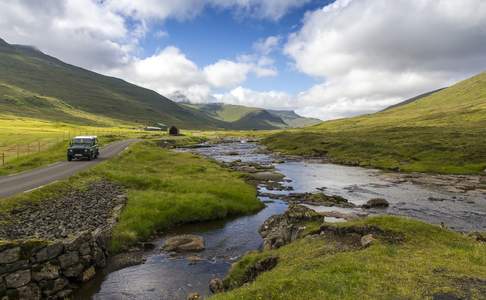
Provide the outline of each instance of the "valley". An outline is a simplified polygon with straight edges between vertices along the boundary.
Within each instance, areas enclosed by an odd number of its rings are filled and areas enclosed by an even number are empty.
[[[0,42],[0,152],[3,158],[0,168],[0,299],[116,299],[125,297],[137,299],[393,299],[483,299],[486,294],[486,172],[486,72],[443,89],[427,93],[373,114],[324,122],[285,111],[218,103],[176,103],[154,91],[70,65],[30,47]],[[66,161],[66,149],[72,137],[83,135],[95,135],[103,148],[99,161]],[[170,135],[165,128],[145,130],[155,126],[176,126],[180,134]]]

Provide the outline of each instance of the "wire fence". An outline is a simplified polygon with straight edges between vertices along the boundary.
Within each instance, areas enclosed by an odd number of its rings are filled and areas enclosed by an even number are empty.
[[[8,144],[0,142],[0,167],[6,166],[10,161],[29,155],[42,152],[52,148],[57,145],[59,145],[63,142],[69,141],[72,137],[79,136],[93,135],[101,137],[112,136],[124,136],[136,133],[132,131],[114,130],[101,130],[83,131],[72,131],[60,132],[49,137],[40,138],[26,143],[22,143],[20,142],[12,144]]]

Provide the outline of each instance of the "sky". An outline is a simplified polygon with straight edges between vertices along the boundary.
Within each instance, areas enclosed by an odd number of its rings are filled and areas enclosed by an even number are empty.
[[[107,75],[119,77],[131,82],[154,90],[174,100],[188,100],[199,103],[220,102],[275,109],[295,110],[302,115],[328,120],[375,112],[413,96],[447,86],[486,70],[486,1],[482,0],[212,0],[45,0],[0,0],[0,37],[10,43],[34,46],[45,53],[72,64]]]

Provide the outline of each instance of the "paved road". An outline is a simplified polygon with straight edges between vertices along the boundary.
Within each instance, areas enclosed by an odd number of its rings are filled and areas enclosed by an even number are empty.
[[[14,195],[18,193],[29,191],[40,187],[58,180],[61,180],[69,177],[80,171],[97,164],[120,153],[132,143],[138,141],[133,139],[111,143],[100,151],[100,155],[97,160],[85,161],[60,162],[44,167],[15,175],[7,176],[0,176],[0,198]]]

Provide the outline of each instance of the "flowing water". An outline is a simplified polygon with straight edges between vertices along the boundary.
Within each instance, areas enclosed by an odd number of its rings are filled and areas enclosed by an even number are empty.
[[[190,292],[197,292],[204,296],[210,294],[208,286],[210,279],[217,277],[224,277],[232,263],[246,252],[260,248],[263,241],[258,233],[258,229],[263,222],[272,215],[283,213],[288,206],[283,202],[261,197],[268,207],[254,215],[241,217],[229,220],[184,226],[170,232],[167,236],[189,233],[203,236],[206,244],[206,250],[198,254],[202,260],[195,262],[187,257],[171,258],[158,250],[163,243],[163,238],[154,242],[156,246],[154,250],[145,252],[146,263],[122,269],[105,275],[101,274],[78,293],[77,298],[110,299],[185,299]],[[340,195],[359,205],[372,198],[385,198],[391,203],[387,210],[372,211],[372,213],[387,213],[413,217],[435,224],[445,223],[450,228],[461,231],[486,230],[486,195],[471,195],[452,193],[442,189],[408,183],[392,183],[381,176],[381,171],[313,162],[304,161],[291,161],[275,164],[276,170],[286,175],[285,185],[292,187],[295,192],[314,192],[321,188],[328,195]],[[199,148],[189,150],[225,162],[238,160],[263,164],[272,164],[274,157],[261,151],[260,147],[253,143],[232,142],[220,144],[205,148]],[[349,209],[309,206],[318,211],[355,212],[360,209]],[[263,193],[289,193],[270,191],[262,186],[258,190]],[[334,218],[326,218],[327,221],[342,221]],[[430,201],[431,197],[442,201]]]

